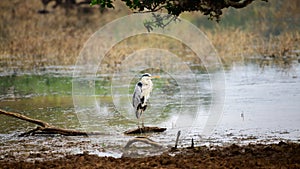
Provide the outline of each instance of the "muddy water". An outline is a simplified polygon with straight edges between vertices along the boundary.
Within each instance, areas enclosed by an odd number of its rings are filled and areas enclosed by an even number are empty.
[[[123,132],[136,126],[136,122],[129,106],[128,100],[130,99],[134,84],[137,79],[133,79],[129,86],[119,86],[121,93],[114,93],[110,88],[110,83],[104,80],[106,76],[99,76],[95,83],[95,104],[99,106],[99,116],[93,112],[92,116],[78,116],[73,104],[71,78],[68,74],[59,75],[59,73],[53,74],[9,76],[1,76],[1,94],[0,107],[5,110],[19,112],[28,116],[46,121],[59,127],[82,130],[102,131],[104,135],[84,137],[42,136],[18,137],[18,134],[36,127],[34,125],[8,117],[0,116],[0,159],[18,159],[29,160],[57,158],[69,154],[87,153],[102,156],[110,156],[119,157],[123,155],[133,156],[158,154],[174,144],[177,132],[181,131],[179,146],[189,146],[192,137],[196,145],[225,145],[235,143],[239,144],[258,143],[269,143],[284,140],[299,142],[300,138],[300,103],[300,65],[295,65],[288,72],[276,67],[266,67],[262,69],[255,64],[248,64],[240,66],[234,66],[229,70],[225,70],[225,99],[222,103],[222,111],[213,126],[213,130],[209,133],[204,135],[203,131],[212,115],[210,111],[212,107],[213,98],[210,77],[207,73],[199,72],[195,77],[195,83],[189,83],[184,76],[180,77],[171,76],[161,73],[161,79],[154,80],[155,87],[151,98],[149,107],[144,116],[146,125],[166,127],[167,131],[160,134],[148,134],[147,136],[165,147],[159,149],[140,143],[133,144],[131,148],[125,150],[124,145],[135,136],[125,136]],[[183,90],[183,84],[190,86]]]

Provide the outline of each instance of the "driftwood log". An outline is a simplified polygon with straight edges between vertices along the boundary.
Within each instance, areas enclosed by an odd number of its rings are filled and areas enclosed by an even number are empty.
[[[26,136],[38,134],[58,134],[68,136],[80,136],[95,135],[99,135],[102,133],[94,132],[87,132],[75,130],[67,129],[65,129],[53,126],[48,123],[37,119],[33,119],[18,113],[5,111],[5,110],[0,109],[0,114],[6,115],[9,116],[16,118],[32,123],[39,125],[38,127],[27,132],[21,134],[18,136]]]
[[[167,129],[166,128],[154,127],[147,127],[145,126],[143,127],[129,130],[124,132],[124,134],[130,135],[131,134],[139,134],[148,133],[159,132],[163,132]]]
[[[155,147],[161,148],[164,147],[160,144],[154,141],[147,137],[136,137],[128,141],[124,148],[127,149],[134,143],[136,142],[140,142],[151,145]]]

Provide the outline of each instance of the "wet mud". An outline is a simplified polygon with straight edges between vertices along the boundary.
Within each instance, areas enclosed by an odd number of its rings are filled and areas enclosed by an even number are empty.
[[[0,161],[0,168],[63,168],[67,169],[80,168],[157,168],[291,168],[289,169],[300,168],[300,143],[284,142],[280,142],[276,144],[250,144],[241,146],[234,144],[224,147],[214,146],[210,147],[204,146],[192,148],[183,148],[169,151],[157,156],[138,158],[123,157],[119,158],[109,157],[100,157],[95,155],[91,155],[86,153],[74,155],[68,155],[58,159],[52,160],[47,160],[47,156],[42,159],[44,160],[38,160],[30,162],[22,161],[15,159],[6,160],[4,159]]]

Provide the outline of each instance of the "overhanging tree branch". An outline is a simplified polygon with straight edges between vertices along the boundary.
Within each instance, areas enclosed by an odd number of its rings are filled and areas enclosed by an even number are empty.
[[[233,0],[225,0],[225,3],[229,6],[227,7],[239,8],[243,8],[252,3],[254,0],[249,0],[239,1],[237,2]]]
[[[267,2],[269,0],[121,0],[128,8],[135,12],[150,12],[165,11],[173,15],[178,16],[184,12],[200,12],[204,15],[209,16],[209,19],[214,19],[219,21],[220,17],[222,14],[222,10],[229,7],[238,8],[243,8],[255,1],[263,1]],[[115,8],[115,1],[109,0],[41,0],[44,6],[44,9],[42,13],[46,13],[46,7],[50,2],[55,1],[55,6],[63,6],[66,10],[74,8],[75,6],[78,7],[82,4],[90,3],[90,5],[97,5],[101,7],[101,9],[108,8]]]

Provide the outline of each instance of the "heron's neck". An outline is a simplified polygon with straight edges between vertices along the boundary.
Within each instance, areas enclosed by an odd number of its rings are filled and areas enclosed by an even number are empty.
[[[141,79],[142,84],[146,85],[152,82],[150,81],[145,79]]]

